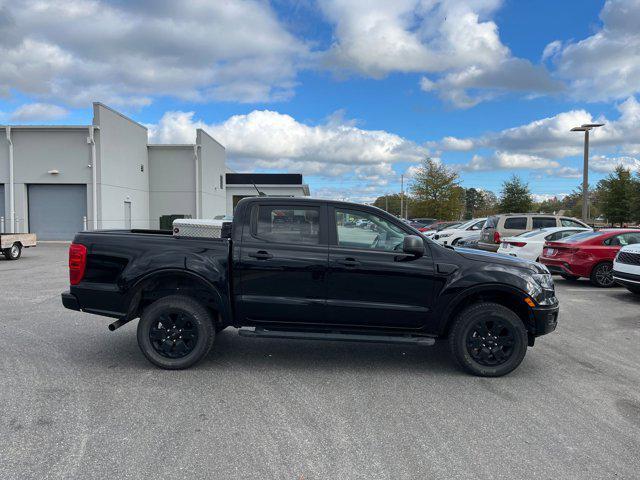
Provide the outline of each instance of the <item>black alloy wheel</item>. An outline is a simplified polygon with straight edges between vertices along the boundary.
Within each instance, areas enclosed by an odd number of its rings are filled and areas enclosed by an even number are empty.
[[[596,286],[604,288],[608,288],[614,286],[615,283],[613,277],[613,265],[608,262],[604,262],[597,265],[593,270],[591,277],[591,283]]]
[[[191,315],[178,310],[179,311],[167,311],[158,317],[149,330],[149,337],[152,347],[162,356],[173,359],[185,357],[193,351],[198,339],[198,329],[194,319]]]
[[[508,361],[514,351],[514,346],[515,342],[514,333],[510,325],[498,319],[482,319],[474,324],[467,334],[467,350],[470,356],[478,363],[485,366],[497,366],[503,364]]]

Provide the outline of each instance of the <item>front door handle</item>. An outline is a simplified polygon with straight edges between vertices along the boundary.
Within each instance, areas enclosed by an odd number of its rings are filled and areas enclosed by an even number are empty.
[[[345,258],[345,259],[339,262],[341,264],[347,267],[352,267],[350,268],[356,267],[360,265],[360,262],[357,260],[353,258]]]
[[[263,250],[261,250],[254,253],[247,254],[249,255],[247,256],[260,260],[265,260],[273,258],[273,255]]]

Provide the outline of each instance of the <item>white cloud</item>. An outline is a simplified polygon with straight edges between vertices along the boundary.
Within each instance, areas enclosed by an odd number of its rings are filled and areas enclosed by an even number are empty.
[[[640,172],[640,159],[634,157],[626,156],[610,157],[599,155],[590,159],[589,166],[591,170],[603,173],[610,173],[614,171],[617,166],[621,165],[626,168],[636,172]]]
[[[560,200],[569,194],[566,193],[550,194],[541,193],[543,194],[537,193],[533,193],[532,196],[534,201],[537,202],[542,202],[555,199]]]
[[[321,3],[321,8],[327,18],[335,25],[334,42],[324,60],[334,68],[380,79],[391,72],[434,74],[441,77],[434,80],[425,76],[419,81],[423,91],[438,91],[440,96],[459,107],[468,107],[506,91],[523,91],[541,93],[558,91],[563,86],[551,78],[543,66],[536,66],[527,60],[512,57],[510,50],[501,41],[496,23],[488,18],[501,6],[501,0],[397,0],[393,2],[378,0],[363,2],[348,0],[328,0]]]
[[[69,114],[68,110],[58,105],[43,103],[31,103],[22,105],[12,112],[9,116],[10,121],[15,122],[46,122],[63,118]]]
[[[194,112],[166,112],[157,124],[148,125],[151,142],[174,143],[187,143],[195,141],[195,128],[201,128],[205,130],[225,146],[230,164],[236,169],[250,171],[260,170],[293,171],[334,180],[355,179],[359,184],[358,188],[365,186],[377,191],[393,182],[397,183],[399,176],[392,170],[393,163],[418,163],[427,153],[427,149],[393,133],[377,130],[366,130],[355,126],[354,122],[344,118],[344,112],[329,117],[325,123],[318,125],[308,125],[300,122],[288,115],[273,111],[257,110],[245,115],[235,115],[220,123],[209,125],[194,118]]]
[[[12,89],[42,99],[54,99],[80,105],[95,99],[118,105],[137,106],[150,104],[152,96],[165,95],[192,100],[233,100],[243,102],[284,99],[292,95],[298,63],[308,54],[307,46],[287,31],[267,3],[257,0],[238,2],[203,2],[195,0],[176,2],[165,0],[151,2],[142,0],[115,3],[102,0],[27,0],[0,4],[0,94],[8,95]]]
[[[498,151],[493,155],[489,157],[485,157],[480,155],[474,155],[469,163],[460,167],[461,169],[469,171],[484,171],[503,170],[526,169],[532,169],[532,170],[553,168],[561,166],[558,162],[533,155],[515,153],[511,153]]]
[[[462,139],[450,136],[446,136],[438,144],[439,148],[450,151],[468,151],[472,149],[474,145],[472,139]]]
[[[640,0],[607,0],[600,14],[602,25],[594,34],[578,42],[568,42],[562,48],[557,40],[546,47],[543,57],[552,59],[557,68],[557,74],[570,83],[572,94],[581,100],[596,101],[624,98],[640,91],[640,30],[638,26],[640,19]]]

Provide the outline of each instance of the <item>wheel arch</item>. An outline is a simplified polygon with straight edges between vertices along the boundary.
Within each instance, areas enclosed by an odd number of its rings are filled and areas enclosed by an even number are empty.
[[[450,302],[443,314],[443,320],[441,328],[441,336],[447,336],[449,333],[456,318],[461,311],[471,305],[482,302],[493,302],[504,306],[515,312],[522,321],[529,332],[533,332],[535,326],[530,307],[523,301],[528,295],[524,292],[516,288],[506,285],[494,284],[472,288],[461,293]]]
[[[203,303],[213,314],[216,324],[231,324],[231,314],[228,300],[216,285],[198,273],[180,269],[168,268],[149,273],[138,279],[131,287],[127,302],[128,306],[127,313],[127,318],[135,318],[139,316],[144,308],[163,296],[179,294],[195,298]]]

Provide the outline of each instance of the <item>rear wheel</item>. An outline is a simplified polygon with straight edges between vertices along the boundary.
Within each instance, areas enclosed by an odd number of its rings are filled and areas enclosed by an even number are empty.
[[[21,254],[22,247],[19,243],[15,242],[10,248],[4,250],[3,253],[6,259],[9,260],[16,260],[20,258]]]
[[[186,296],[174,295],[158,300],[145,309],[138,324],[137,333],[138,344],[143,353],[150,362],[164,369],[182,369],[190,367],[206,356],[211,349],[215,335],[215,331],[211,315],[204,306],[194,299]]]
[[[611,262],[602,262],[595,266],[592,271],[590,278],[591,283],[595,286],[603,288],[608,288],[613,287],[615,283],[612,275],[613,266]]]
[[[580,278],[577,276],[571,275],[563,273],[560,273],[561,277],[569,281],[576,281]]]
[[[495,377],[505,375],[514,370],[523,361],[527,348],[527,331],[522,321],[515,312],[499,304],[486,302],[473,305],[467,308],[458,315],[449,336],[449,345],[452,354],[461,367],[476,376]]]

